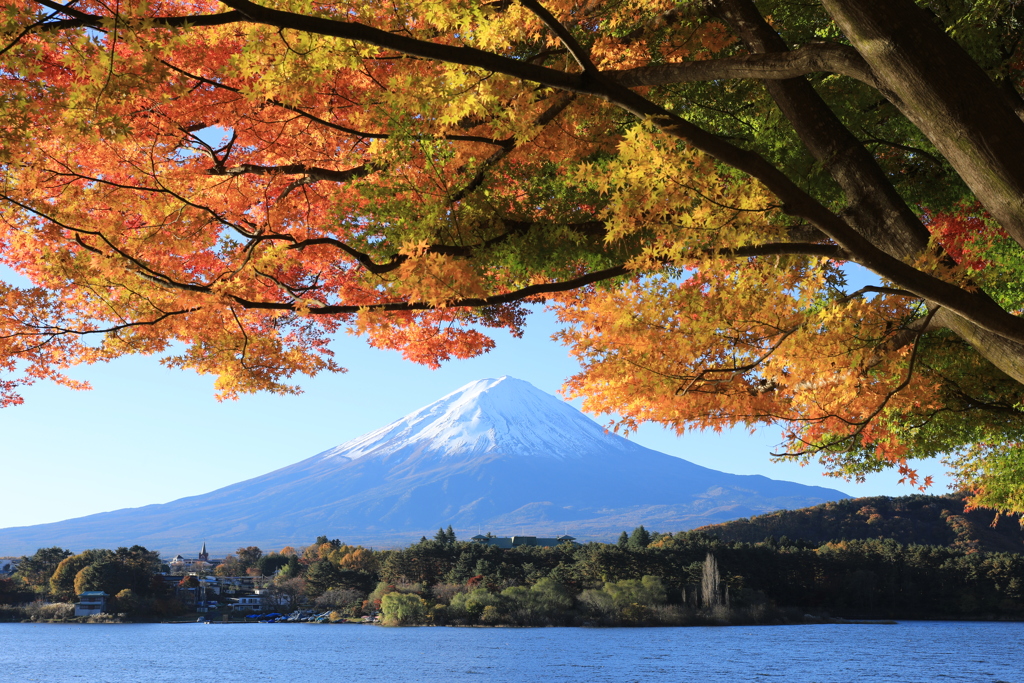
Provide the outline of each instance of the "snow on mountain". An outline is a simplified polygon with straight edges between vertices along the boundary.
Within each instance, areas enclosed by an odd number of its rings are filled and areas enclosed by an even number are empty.
[[[628,449],[628,441],[610,434],[575,408],[537,389],[528,382],[505,376],[498,379],[485,379],[472,382],[391,424],[328,450],[314,457],[325,459],[344,457],[354,459],[370,456],[386,456],[401,452],[426,451],[444,457],[464,457],[492,453],[497,453],[565,459],[582,459],[589,453]]]
[[[78,551],[87,548],[139,544],[168,553],[191,550],[204,538],[214,553],[229,552],[240,546],[257,545],[266,549],[306,544],[319,535],[378,546],[405,544],[450,523],[462,538],[481,531],[545,536],[568,532],[581,539],[609,540],[640,524],[659,531],[676,531],[785,508],[798,508],[847,497],[843,492],[751,475],[727,474],[646,448],[608,432],[568,404],[518,379],[504,377],[473,382],[389,425],[281,469],[204,494],[161,504],[97,514],[50,524],[0,529],[0,555],[30,553],[40,547],[59,545]]]

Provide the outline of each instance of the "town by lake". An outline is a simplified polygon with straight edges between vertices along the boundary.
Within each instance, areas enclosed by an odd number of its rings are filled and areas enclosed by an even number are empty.
[[[0,680],[57,683],[80,680],[92,683],[157,682],[202,678],[227,683],[278,680],[300,683],[352,679],[362,683],[427,681],[509,683],[534,680],[609,683],[781,681],[787,683],[858,683],[877,680],[889,683],[1021,683],[1024,679],[1024,622],[938,622],[911,621],[892,624],[847,624],[666,628],[389,628],[376,626],[296,624],[68,624],[0,623]]]

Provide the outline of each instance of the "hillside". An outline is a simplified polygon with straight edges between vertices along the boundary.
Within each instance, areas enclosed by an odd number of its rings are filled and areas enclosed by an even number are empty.
[[[696,530],[712,534],[724,541],[759,542],[770,536],[819,544],[832,540],[890,538],[904,544],[936,545],[986,551],[1024,553],[1024,529],[1019,516],[997,516],[990,510],[976,510],[965,512],[963,500],[953,494],[941,496],[916,495],[901,497],[872,497],[844,499],[795,510],[782,510],[748,518],[700,527]]]

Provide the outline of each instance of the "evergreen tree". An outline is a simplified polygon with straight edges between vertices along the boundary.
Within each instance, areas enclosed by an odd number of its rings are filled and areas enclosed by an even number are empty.
[[[629,549],[634,550],[639,550],[645,548],[650,544],[651,538],[650,533],[641,525],[634,529],[627,542]]]
[[[322,559],[310,565],[307,570],[305,576],[307,584],[307,593],[314,599],[329,590],[338,586],[342,583],[342,571],[338,566],[326,559]]]
[[[629,536],[626,531],[622,531],[622,532],[617,542],[617,546],[624,549],[627,548],[629,540]]]
[[[17,572],[27,584],[34,586],[45,586],[61,561],[72,555],[71,551],[56,546],[49,548],[39,548],[35,554],[23,558],[18,567]]]

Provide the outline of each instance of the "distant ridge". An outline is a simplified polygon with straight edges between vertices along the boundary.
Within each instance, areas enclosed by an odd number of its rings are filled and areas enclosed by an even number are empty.
[[[546,536],[568,532],[581,540],[613,540],[621,531],[641,524],[661,530],[680,530],[784,508],[795,508],[848,497],[840,491],[753,476],[726,474],[643,447],[609,432],[568,404],[518,379],[504,377],[475,381],[386,426],[284,468],[204,494],[162,504],[102,513],[50,524],[0,529],[0,555],[30,553],[39,547],[59,545],[73,549],[139,544],[167,553],[192,552],[203,538],[215,556],[247,544],[269,549],[309,542],[319,535],[378,546],[403,545],[450,524],[464,538],[480,530]]]
[[[850,498],[796,510],[786,510],[697,528],[728,542],[759,542],[770,536],[806,541],[815,545],[831,541],[888,538],[903,544],[934,545],[981,551],[1024,553],[1024,534],[1019,515],[1002,515],[997,518],[993,511],[978,509],[965,512],[963,499],[955,495],[934,496],[926,495],[913,495],[902,497],[876,497]]]

